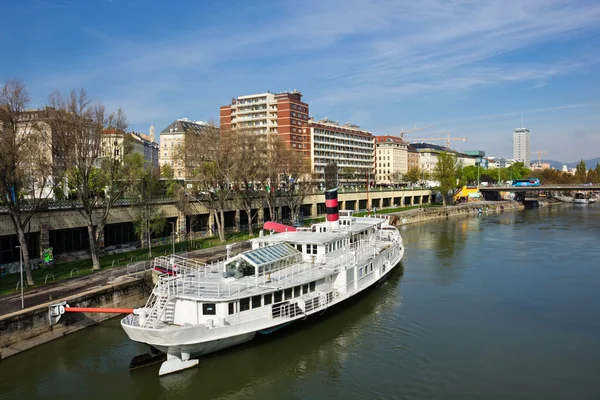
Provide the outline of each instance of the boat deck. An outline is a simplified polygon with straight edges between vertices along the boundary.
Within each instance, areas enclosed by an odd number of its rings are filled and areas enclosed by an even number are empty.
[[[368,246],[364,245],[351,249],[342,249],[329,253],[313,262],[304,261],[296,263],[271,273],[258,276],[247,276],[237,279],[231,277],[223,278],[224,262],[207,265],[201,265],[197,263],[190,264],[190,260],[165,257],[165,260],[176,266],[178,273],[173,276],[162,275],[159,279],[159,285],[154,289],[157,293],[165,289],[162,285],[167,285],[169,293],[180,298],[187,298],[195,300],[213,300],[234,299],[256,295],[275,290],[280,290],[314,281],[334,275],[348,266],[365,264],[377,254],[391,246],[390,241],[372,240]]]

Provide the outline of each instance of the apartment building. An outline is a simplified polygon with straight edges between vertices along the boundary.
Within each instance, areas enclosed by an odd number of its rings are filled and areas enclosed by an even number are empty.
[[[337,121],[333,121],[326,118],[316,121],[310,118],[302,133],[310,139],[310,157],[312,170],[318,181],[324,182],[325,166],[330,163],[337,163],[338,171],[344,168],[352,168],[358,176],[364,176],[368,173],[373,175],[374,138],[371,132],[362,130],[359,126],[347,123],[342,125]]]
[[[175,179],[188,179],[188,174],[185,168],[185,161],[182,157],[183,151],[183,147],[185,143],[185,135],[190,134],[201,134],[203,130],[209,125],[205,122],[201,121],[193,121],[187,118],[182,118],[176,120],[166,127],[160,134],[159,162],[160,166],[168,165],[172,167]]]
[[[375,153],[374,164],[377,183],[386,185],[398,183],[400,178],[408,172],[408,143],[401,138],[396,136],[391,136],[375,136]]]
[[[145,164],[147,168],[159,169],[159,145],[148,135],[138,132],[118,132],[109,128],[103,132],[102,140],[103,142],[103,157],[117,157],[122,160],[125,150],[141,154],[144,158]]]
[[[419,152],[413,147],[409,144],[407,147],[407,170],[411,169],[412,168],[419,168]]]
[[[288,148],[301,152],[307,158],[311,156],[310,137],[308,132],[303,129],[307,125],[309,118],[309,105],[302,101],[302,95],[298,90],[276,93],[268,92],[264,93],[240,96],[233,99],[230,105],[220,107],[220,128],[224,130],[230,129],[244,131],[259,134],[277,134]]]

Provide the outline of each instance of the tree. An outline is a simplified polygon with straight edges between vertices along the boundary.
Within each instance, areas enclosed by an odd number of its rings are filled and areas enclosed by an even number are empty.
[[[290,210],[292,223],[297,221],[298,215],[305,198],[308,194],[313,193],[315,186],[314,178],[311,172],[309,161],[299,152],[289,149],[285,149],[281,166],[283,170],[281,177],[282,185],[281,193],[283,202]]]
[[[103,239],[103,233],[111,208],[120,200],[131,185],[133,176],[137,174],[129,164],[131,149],[126,136],[127,118],[121,109],[107,116],[104,106],[99,103],[91,105],[85,90],[81,89],[78,95],[74,90],[65,100],[57,91],[51,96],[51,103],[62,119],[56,124],[68,134],[71,147],[68,159],[69,171],[69,179],[76,188],[76,195],[82,206],[79,210],[86,221],[93,267],[94,271],[100,269],[100,243]]]
[[[135,171],[141,172],[141,175],[136,179],[132,189],[132,197],[138,199],[133,208],[134,216],[134,230],[140,239],[142,247],[145,240],[148,247],[148,256],[152,257],[152,250],[151,243],[152,235],[162,233],[166,224],[166,219],[160,203],[156,203],[156,199],[160,194],[161,190],[160,183],[156,172],[150,169],[144,169],[144,160],[141,154],[136,153],[131,155],[130,162]]]
[[[407,172],[404,176],[404,180],[413,186],[421,179],[421,172],[419,168],[420,167],[410,167]]]
[[[576,167],[575,176],[577,180],[578,183],[584,183],[586,180],[587,174],[587,170],[586,165],[584,160],[582,159],[578,164]]]
[[[442,152],[438,154],[437,162],[434,171],[434,177],[439,183],[439,189],[441,193],[444,207],[446,204],[447,199],[450,199],[454,191],[457,187],[457,179],[458,173],[461,167],[461,163],[453,153]]]
[[[161,176],[164,180],[165,193],[167,197],[171,197],[175,196],[177,190],[180,186],[178,182],[174,178],[174,171],[173,167],[167,164],[161,165]]]
[[[480,176],[481,170],[478,171],[478,166],[471,165],[461,168],[459,172],[459,177],[460,181],[459,186],[472,185],[477,183]]]
[[[266,136],[266,147],[264,161],[264,168],[259,175],[260,182],[264,199],[269,207],[269,213],[271,221],[277,221],[278,217],[275,211],[278,192],[279,194],[280,177],[283,172],[283,165],[287,152],[284,144],[280,137],[276,134],[272,134]]]
[[[214,216],[221,242],[225,242],[225,209],[232,196],[233,187],[231,179],[235,152],[233,145],[231,131],[221,130],[212,124],[208,124],[200,133],[190,131],[185,133],[184,145],[179,151],[184,162],[186,172],[193,177],[199,190],[199,199],[204,202],[206,206]]]
[[[10,219],[16,232],[22,254],[27,283],[30,286],[35,284],[32,276],[30,264],[31,256],[28,249],[26,231],[32,217],[46,206],[63,180],[66,165],[62,158],[67,151],[68,142],[59,130],[54,132],[55,112],[51,109],[45,108],[41,110],[27,111],[30,100],[26,87],[19,80],[12,80],[5,83],[0,92],[0,204],[7,208]]]
[[[345,179],[347,184],[348,184],[348,182],[353,180],[356,178],[357,172],[356,168],[352,167],[344,167],[340,169],[340,174],[339,174],[341,179]]]
[[[403,174],[401,172],[397,171],[396,171],[392,173],[390,177],[390,180],[393,185],[395,185],[402,182],[403,178]]]
[[[245,211],[248,219],[248,225],[249,235],[253,237],[253,229],[252,222],[256,214],[255,210],[263,205],[263,198],[257,190],[260,185],[262,172],[265,168],[266,156],[265,158],[267,139],[263,136],[259,136],[247,131],[233,131],[232,136],[233,148],[235,149],[232,170],[232,179],[234,183],[234,196],[236,205]]]

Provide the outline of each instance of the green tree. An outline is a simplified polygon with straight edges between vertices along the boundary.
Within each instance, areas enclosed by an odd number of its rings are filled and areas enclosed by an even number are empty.
[[[413,186],[421,179],[421,175],[422,175],[420,170],[419,167],[411,167],[404,176],[404,180],[412,186]]]
[[[435,166],[433,175],[435,180],[439,181],[439,189],[441,193],[444,207],[446,204],[447,200],[451,199],[455,189],[458,187],[457,182],[458,174],[461,168],[461,163],[453,153],[442,152],[438,154],[437,161]]]
[[[472,185],[476,184],[478,179],[478,166],[471,165],[461,168],[459,172],[459,186]],[[479,172],[480,174],[481,170],[480,168]]]
[[[174,197],[180,185],[177,180],[174,179],[174,169],[169,164],[163,164],[161,168],[160,172],[164,182],[165,194],[168,197]]]
[[[578,164],[576,167],[575,177],[576,177],[578,183],[584,183],[586,179],[587,175],[587,170],[586,165],[584,160],[582,159]]]

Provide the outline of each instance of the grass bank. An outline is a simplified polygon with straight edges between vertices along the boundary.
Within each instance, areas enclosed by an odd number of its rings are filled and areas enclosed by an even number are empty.
[[[51,267],[47,268],[39,268],[31,272],[36,285],[29,287],[25,284],[25,291],[45,285],[50,285],[56,282],[76,277],[90,275],[100,271],[92,271],[91,260],[90,258],[58,263]],[[158,256],[171,254],[172,250],[172,244],[164,244],[166,245],[153,246],[151,255],[148,254],[148,249],[139,249],[132,251],[115,254],[106,255],[100,258],[101,271],[116,267],[123,266],[133,262],[144,261]],[[221,243],[217,237],[211,237],[201,238],[175,244],[175,252],[178,253],[208,248],[241,241],[248,240],[250,237],[247,232],[226,234],[226,243]],[[0,295],[20,291],[20,286],[17,290],[17,285],[20,280],[20,273],[0,276]],[[25,275],[23,279],[25,283]]]

